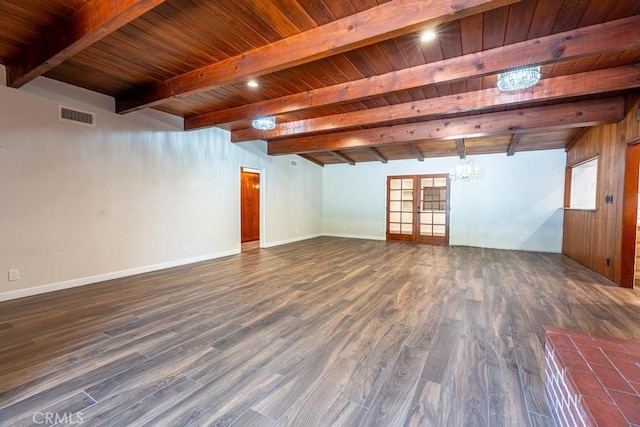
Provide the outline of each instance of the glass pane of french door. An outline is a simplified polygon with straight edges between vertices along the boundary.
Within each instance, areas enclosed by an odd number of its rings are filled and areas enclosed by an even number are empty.
[[[400,240],[413,240],[415,219],[414,216],[415,208],[414,193],[414,181],[413,177],[388,177],[388,205],[387,237],[391,239]]]
[[[419,232],[416,240],[423,243],[442,244],[448,244],[449,226],[448,222],[449,210],[448,198],[449,186],[449,182],[448,175],[427,175],[419,177],[419,194],[420,200],[419,219],[420,223]]]

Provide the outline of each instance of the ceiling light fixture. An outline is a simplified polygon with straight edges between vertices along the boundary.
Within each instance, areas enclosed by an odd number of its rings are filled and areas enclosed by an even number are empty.
[[[432,29],[428,29],[421,33],[421,37],[420,38],[421,42],[425,43],[428,42],[435,40],[437,36],[436,32]]]
[[[249,80],[246,85],[252,88],[257,88],[259,85],[257,81],[255,80]]]
[[[459,161],[455,168],[450,169],[449,174],[452,181],[459,182],[467,182],[475,180],[481,176],[481,170],[479,166],[472,160],[466,158]]]
[[[539,65],[537,66],[532,66],[520,67],[510,70],[498,74],[497,83],[498,90],[505,92],[521,90],[532,86],[539,82],[541,76],[540,67]]]
[[[270,130],[274,129],[276,125],[275,121],[275,117],[271,116],[259,118],[252,120],[252,124],[253,128],[260,130]]]

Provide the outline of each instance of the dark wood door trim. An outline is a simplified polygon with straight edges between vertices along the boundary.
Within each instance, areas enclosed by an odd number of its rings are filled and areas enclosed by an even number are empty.
[[[623,208],[621,250],[621,272],[620,287],[632,288],[634,285],[636,250],[636,238],[638,215],[638,196],[640,173],[640,144],[635,143],[628,145],[626,151]]]
[[[260,173],[241,170],[241,188],[240,192],[241,202],[241,243],[255,241],[260,239]]]

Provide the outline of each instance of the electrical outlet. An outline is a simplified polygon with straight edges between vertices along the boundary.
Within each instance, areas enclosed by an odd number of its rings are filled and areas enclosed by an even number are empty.
[[[184,248],[184,253],[186,254],[190,252],[190,247],[187,245],[185,245]]]
[[[17,269],[10,269],[8,272],[8,280],[11,281],[15,281],[19,280],[19,270]]]

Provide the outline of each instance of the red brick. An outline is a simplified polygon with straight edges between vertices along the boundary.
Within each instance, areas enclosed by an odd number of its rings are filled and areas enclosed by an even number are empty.
[[[549,359],[551,367],[554,371],[561,374],[565,367],[559,358],[559,356],[555,351],[551,353],[550,354],[550,359]]]
[[[640,366],[636,363],[628,361],[622,360],[612,360],[612,361],[617,369],[627,381],[640,382]]]
[[[636,364],[640,355],[640,344],[619,338],[593,336],[575,331],[568,331],[545,325],[546,334],[545,355],[545,373],[547,377],[544,392],[558,422],[562,425],[595,425],[599,426],[634,425],[640,427],[640,389],[640,364]],[[626,412],[624,416],[618,409],[618,403]]]
[[[574,404],[569,407],[572,416],[575,421],[575,425],[578,426],[582,426],[584,425],[584,421],[581,416],[580,412],[575,404]]]
[[[609,359],[605,355],[599,347],[585,345],[578,346],[578,350],[586,361],[590,364],[610,365]]]
[[[609,336],[602,336],[592,335],[592,338],[598,341],[614,344],[621,345],[623,346],[629,344],[634,344],[640,345],[640,343],[635,343],[635,342],[628,339]]]
[[[570,403],[575,402],[575,395],[572,390],[568,387],[565,381],[560,382],[560,389],[563,395],[568,397],[567,398],[567,399]]]
[[[583,399],[579,399],[579,401],[576,406],[580,414],[586,425],[595,425],[591,416],[589,412],[586,407],[586,403],[581,400]]]
[[[619,373],[616,369],[610,366],[594,365],[590,366],[596,375],[599,381],[603,384],[606,389],[611,389],[621,391],[627,393],[634,393],[634,391],[628,383]]]
[[[563,348],[557,348],[556,352],[561,363],[559,364],[569,369],[587,371],[591,370],[588,365],[579,352],[575,351],[568,350]]]
[[[564,407],[561,412],[563,421],[565,421],[564,425],[568,426],[572,426],[576,424],[573,422],[573,418],[571,418],[571,413],[568,408]]]
[[[605,349],[604,352],[613,363],[616,360],[623,360],[631,362],[640,363],[640,356],[633,354],[634,353],[621,352]]]
[[[597,378],[592,372],[578,371],[569,371],[568,373],[571,380],[571,385],[573,385],[576,393],[596,399],[608,401],[611,400],[602,385]]]
[[[555,348],[564,348],[572,350],[576,350],[575,346],[572,341],[570,337],[565,334],[547,333],[546,336],[546,342],[551,344]]]
[[[556,406],[558,406],[558,407],[562,405],[562,394],[559,389],[557,385],[555,385],[550,389],[551,393],[552,401],[555,402]]]
[[[548,325],[543,325],[543,327],[546,333],[550,333],[548,332],[559,334],[568,334],[573,332],[568,330],[567,330],[555,327],[556,326]]]
[[[634,394],[629,394],[616,391],[611,391],[610,393],[613,400],[617,405],[619,409],[630,423],[640,424],[640,397]]]
[[[618,409],[613,403],[588,397],[584,397],[582,401],[595,425],[604,427],[625,426],[628,424]]]
[[[571,339],[577,347],[584,346],[582,345],[591,346],[598,346],[604,350],[606,349],[615,351],[626,352],[625,348],[621,344],[600,340],[587,339],[580,337],[572,337]]]
[[[623,343],[623,347],[630,353],[640,356],[640,343],[633,342],[629,342],[624,344]]]

